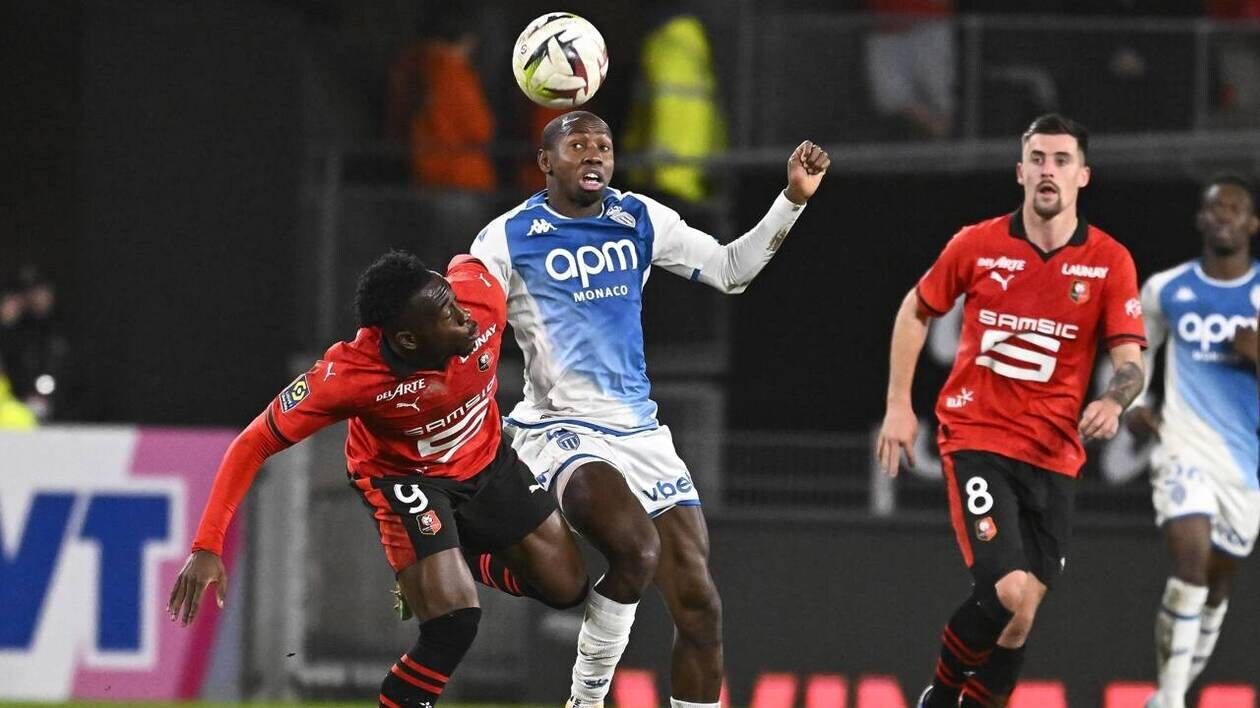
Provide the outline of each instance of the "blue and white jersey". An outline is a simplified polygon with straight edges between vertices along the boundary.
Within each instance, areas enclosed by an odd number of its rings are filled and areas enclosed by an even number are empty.
[[[525,358],[524,400],[508,416],[515,423],[583,422],[593,429],[625,434],[658,427],[646,369],[641,318],[643,288],[653,265],[730,293],[742,291],[773,254],[802,208],[780,196],[760,224],[738,241],[723,247],[713,237],[687,225],[677,212],[648,197],[606,187],[599,215],[568,219],[548,206],[545,189],[493,221],[478,235],[470,250],[503,284],[508,294],[508,318]]]
[[[1208,277],[1197,259],[1152,276],[1143,287],[1141,297],[1148,333],[1148,381],[1155,350],[1166,340],[1164,401],[1160,439],[1167,451],[1203,466],[1205,472],[1224,482],[1253,489],[1260,488],[1256,473],[1260,463],[1260,408],[1255,367],[1232,350],[1235,331],[1240,326],[1256,327],[1256,311],[1260,303],[1260,274],[1255,263],[1245,276],[1226,282]]]

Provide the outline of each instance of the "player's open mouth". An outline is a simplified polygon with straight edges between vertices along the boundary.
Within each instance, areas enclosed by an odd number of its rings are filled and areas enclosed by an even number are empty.
[[[604,182],[601,174],[595,171],[587,171],[582,174],[580,181],[581,188],[587,190],[593,190],[602,189]]]
[[[1043,183],[1037,187],[1037,193],[1041,195],[1054,195],[1059,193],[1058,187],[1050,183]]]

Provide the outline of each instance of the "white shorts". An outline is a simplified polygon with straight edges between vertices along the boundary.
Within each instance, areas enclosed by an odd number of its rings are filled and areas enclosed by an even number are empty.
[[[1260,527],[1260,491],[1229,482],[1212,473],[1209,466],[1196,463],[1185,456],[1169,452],[1162,446],[1157,446],[1152,454],[1152,495],[1157,525],[1162,527],[1168,521],[1186,516],[1205,515],[1211,519],[1211,542],[1218,550],[1240,558],[1249,555],[1255,544]]]
[[[655,517],[676,506],[701,506],[698,493],[685,464],[677,454],[668,427],[662,426],[652,430],[629,434],[619,434],[608,429],[598,430],[578,421],[548,422],[527,425],[505,419],[505,433],[512,435],[512,446],[520,458],[534,473],[539,484],[553,493],[560,500],[573,470],[591,461],[604,461],[618,470],[649,516]]]

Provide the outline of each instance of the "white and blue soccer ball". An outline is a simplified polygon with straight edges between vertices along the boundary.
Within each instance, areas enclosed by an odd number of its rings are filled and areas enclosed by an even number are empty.
[[[609,63],[605,42],[598,30],[587,20],[567,12],[553,12],[541,16],[530,23],[520,35],[513,48],[512,65],[514,76],[522,91],[534,102],[552,108],[564,109],[581,105],[594,96],[606,76]]]

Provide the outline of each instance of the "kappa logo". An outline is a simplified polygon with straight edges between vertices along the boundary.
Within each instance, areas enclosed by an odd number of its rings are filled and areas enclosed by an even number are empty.
[[[637,224],[635,217],[631,214],[623,210],[620,206],[614,205],[608,209],[607,214],[608,218],[630,228],[635,228]]]
[[[1001,286],[1003,291],[1007,291],[1010,283],[1015,276],[1014,272],[1003,277],[995,270],[989,272],[991,279],[997,281]]]
[[[1191,302],[1197,299],[1195,292],[1189,286],[1180,286],[1172,297],[1175,302]]]
[[[544,219],[539,218],[533,220],[527,235],[529,236],[556,231],[558,229],[552,224]]]

